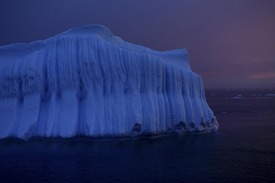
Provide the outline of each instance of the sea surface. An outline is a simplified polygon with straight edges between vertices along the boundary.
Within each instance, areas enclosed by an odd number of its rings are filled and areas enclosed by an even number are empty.
[[[60,139],[32,139],[25,141],[14,139],[0,140],[0,182],[90,182],[94,183],[99,182],[198,182],[248,182],[252,183],[267,182],[275,182],[275,91],[269,90],[213,90],[206,92],[207,99],[219,122],[220,128],[218,132],[207,134],[190,134],[179,136],[165,136],[153,138],[102,140],[98,139],[76,138],[64,140]]]

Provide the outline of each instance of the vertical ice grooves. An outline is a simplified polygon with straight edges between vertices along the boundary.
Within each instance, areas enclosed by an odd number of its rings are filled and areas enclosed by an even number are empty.
[[[66,34],[49,40],[45,47],[29,54],[25,57],[1,70],[0,81],[0,130],[0,138],[11,136],[22,138],[28,138],[32,136],[57,137],[69,137],[77,135],[94,136],[118,136],[131,135],[134,129],[138,129],[138,134],[154,134],[167,132],[174,128],[176,132],[183,131],[209,131],[217,129],[218,125],[212,112],[205,100],[203,84],[201,77],[193,72],[189,67],[186,53],[179,50],[166,52],[159,52],[130,44],[124,45],[122,40],[115,40],[109,41],[103,38],[105,33],[84,35],[79,32]],[[212,121],[212,127],[206,126]]]

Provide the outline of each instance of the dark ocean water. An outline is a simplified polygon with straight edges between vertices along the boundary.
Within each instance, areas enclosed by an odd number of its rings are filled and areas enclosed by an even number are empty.
[[[147,138],[132,140],[110,140],[106,141],[78,138],[68,140],[54,139],[47,140],[43,139],[32,139],[26,142],[14,139],[0,140],[0,182],[120,182],[256,182],[275,182],[275,97],[265,95],[269,91],[207,91],[207,97],[208,103],[215,113],[220,124],[220,128],[217,133],[205,134],[191,134],[180,136],[170,136],[155,138]]]

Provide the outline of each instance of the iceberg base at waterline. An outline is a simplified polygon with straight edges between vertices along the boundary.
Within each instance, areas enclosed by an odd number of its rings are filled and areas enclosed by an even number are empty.
[[[29,43],[14,44],[0,47],[0,60],[3,64],[0,68],[0,139],[11,137],[26,139],[33,137],[56,137],[67,138],[76,136],[99,137],[111,136],[116,137],[172,133],[183,134],[187,132],[209,132],[218,130],[218,123],[212,111],[206,102],[202,78],[191,70],[186,49],[181,49],[166,51],[157,51],[141,46],[125,42],[120,38],[113,35],[106,27],[99,25],[91,25],[72,29],[48,39]]]

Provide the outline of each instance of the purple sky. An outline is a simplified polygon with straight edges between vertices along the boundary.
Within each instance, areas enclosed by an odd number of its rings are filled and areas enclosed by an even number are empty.
[[[192,69],[203,77],[206,88],[275,88],[275,0],[23,0],[0,0],[0,45],[22,42],[29,42],[40,39],[45,39],[70,28],[87,24],[102,24],[110,28],[113,33],[126,41],[146,46],[158,50],[164,50],[180,48],[187,48],[190,56],[190,62]]]

